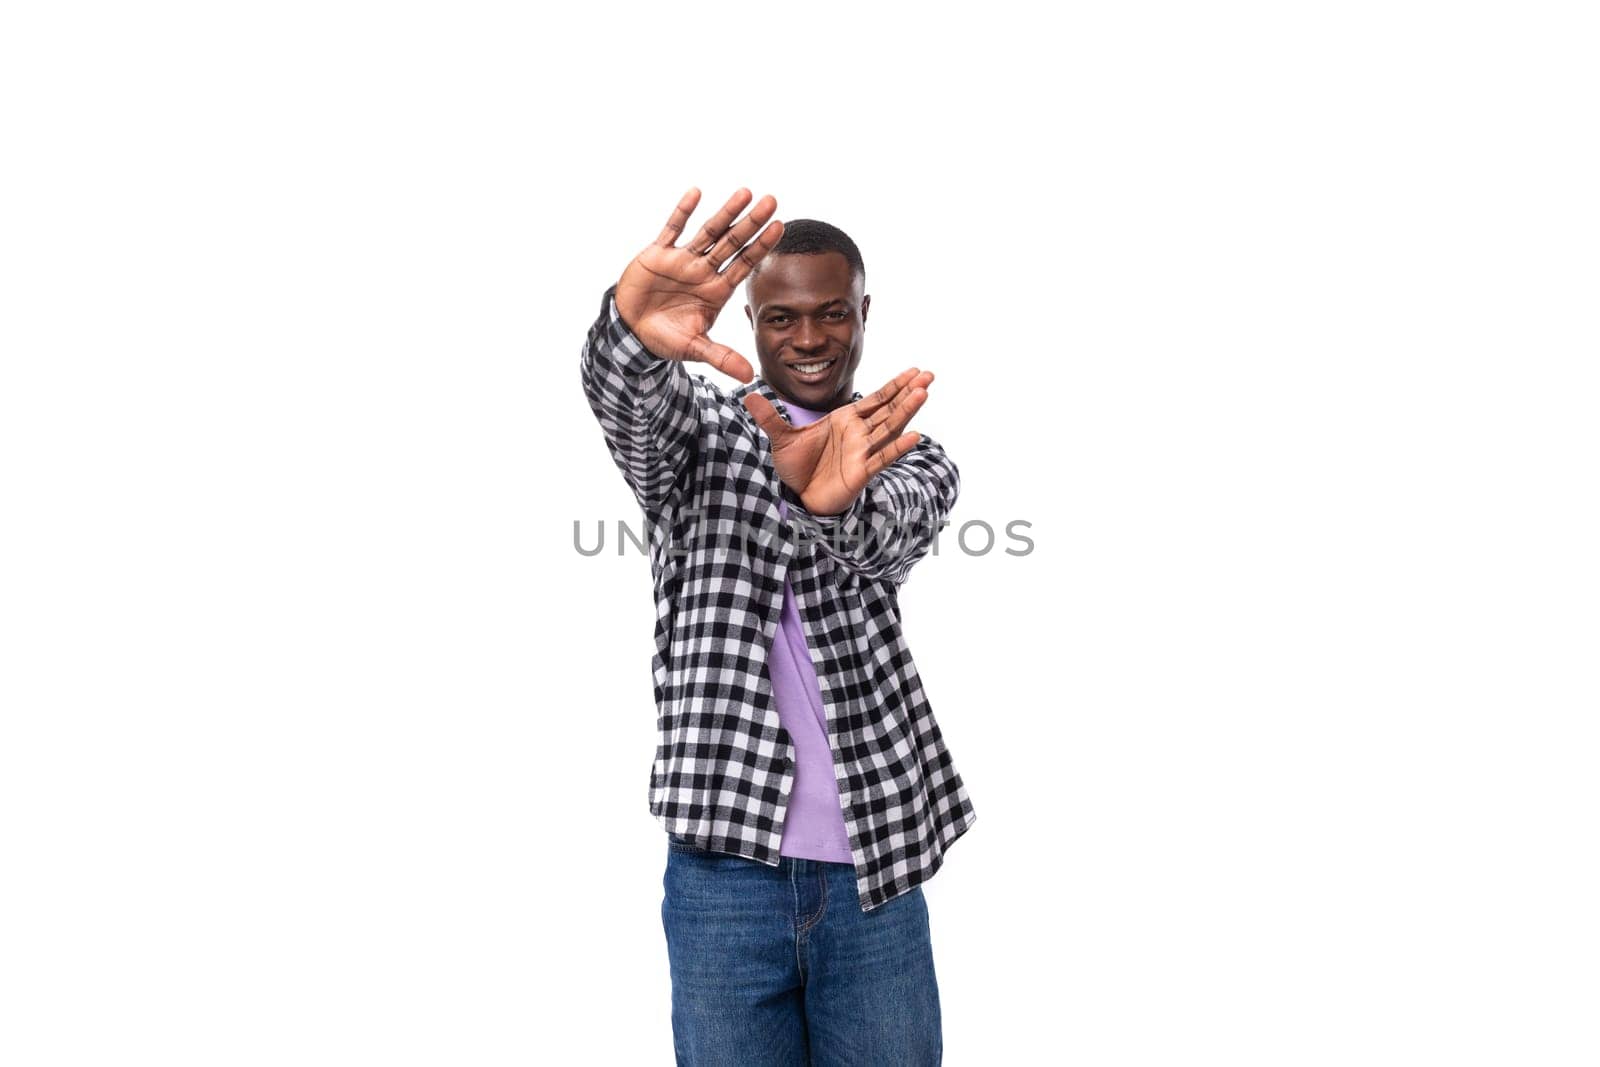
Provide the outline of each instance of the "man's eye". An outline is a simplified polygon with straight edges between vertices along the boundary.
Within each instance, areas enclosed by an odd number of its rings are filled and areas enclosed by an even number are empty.
[[[788,321],[788,316],[775,316],[768,319],[769,324],[780,324]]]
[[[847,317],[845,312],[840,311],[828,312],[828,317],[832,318],[841,319]]]

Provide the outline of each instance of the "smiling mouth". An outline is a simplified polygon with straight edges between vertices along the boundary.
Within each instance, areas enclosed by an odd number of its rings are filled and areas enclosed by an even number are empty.
[[[811,381],[820,380],[837,361],[838,356],[833,358],[807,363],[789,364],[788,368],[794,376],[804,381]]]

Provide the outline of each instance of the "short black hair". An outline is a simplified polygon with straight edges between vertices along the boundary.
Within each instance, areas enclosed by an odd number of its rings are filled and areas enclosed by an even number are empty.
[[[784,222],[784,228],[779,242],[769,255],[786,254],[817,254],[836,252],[843,255],[850,267],[853,278],[859,278],[865,285],[865,271],[863,259],[857,245],[844,231],[828,223],[812,219],[798,219]],[[759,263],[746,280],[752,280],[761,267]]]

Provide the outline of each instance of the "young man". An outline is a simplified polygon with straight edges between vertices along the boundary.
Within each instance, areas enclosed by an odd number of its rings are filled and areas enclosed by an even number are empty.
[[[765,196],[741,219],[752,195],[742,188],[687,242],[678,243],[701,195],[691,188],[661,231],[607,291],[581,356],[582,383],[611,454],[645,512],[657,604],[653,669],[659,733],[648,804],[668,834],[662,913],[672,977],[672,1021],[679,1064],[937,1064],[942,1050],[940,1010],[922,884],[940,868],[945,851],[975,820],[973,808],[943,742],[900,628],[897,590],[936,536],[959,493],[958,470],[935,440],[905,428],[926,399],[933,373],[909,367],[867,397],[854,389],[869,304],[860,252],[846,234],[822,222],[770,222],[777,202]],[[744,280],[762,377],[741,355],[707,337],[721,309]],[[727,392],[684,366],[704,362],[746,384]]]

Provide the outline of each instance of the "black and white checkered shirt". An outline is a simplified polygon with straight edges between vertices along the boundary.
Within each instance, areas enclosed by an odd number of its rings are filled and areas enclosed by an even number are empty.
[[[582,383],[608,448],[644,511],[656,600],[655,651],[652,660],[659,738],[649,786],[649,809],[668,831],[702,848],[778,865],[785,810],[794,779],[793,749],[774,702],[766,663],[779,620],[786,575],[795,596],[820,685],[862,910],[868,911],[928,879],[939,869],[949,845],[973,824],[975,812],[943,742],[900,626],[897,592],[914,563],[926,554],[959,493],[958,469],[930,436],[875,476],[848,510],[837,516],[811,515],[773,470],[768,439],[741,403],[747,391],[760,390],[788,420],[782,398],[761,377],[727,393],[683,364],[653,356],[617,313],[612,286],[581,354]],[[788,504],[788,521],[777,511],[780,497]]]

